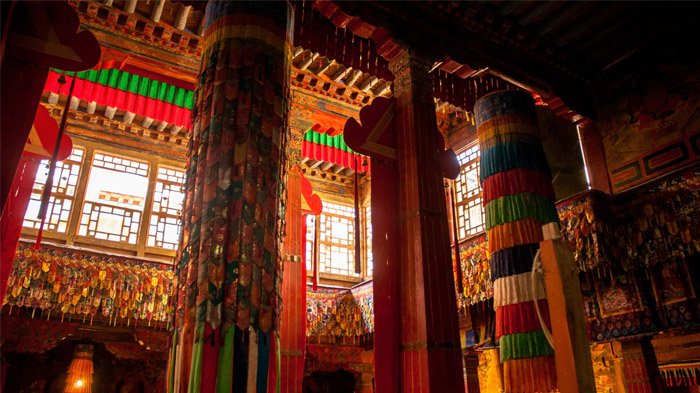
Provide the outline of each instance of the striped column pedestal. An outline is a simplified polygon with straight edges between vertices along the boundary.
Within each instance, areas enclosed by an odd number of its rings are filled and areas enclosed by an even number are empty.
[[[271,368],[274,375],[280,375],[279,344],[276,334],[280,296],[279,277],[281,235],[284,223],[285,145],[288,131],[289,83],[291,68],[291,30],[293,14],[290,3],[282,2],[209,1],[206,8],[203,52],[193,111],[193,128],[189,154],[180,250],[176,262],[178,290],[168,393],[185,392],[267,393]]]
[[[481,152],[481,177],[489,246],[491,275],[494,282],[494,304],[496,311],[496,337],[499,342],[501,363],[503,363],[505,391],[511,393],[549,392],[556,390],[556,375],[553,350],[546,340],[535,310],[535,301],[539,305],[545,324],[550,325],[547,301],[543,287],[532,289],[530,275],[535,254],[543,237],[541,228],[545,223],[558,222],[550,171],[539,136],[534,100],[529,94],[519,91],[502,91],[490,94],[478,100],[475,106],[477,129]]]

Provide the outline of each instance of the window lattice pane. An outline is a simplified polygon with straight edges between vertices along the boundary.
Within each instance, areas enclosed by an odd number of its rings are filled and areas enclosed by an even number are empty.
[[[319,271],[327,273],[350,276],[359,276],[355,271],[355,248],[354,250],[355,233],[354,222],[355,214],[354,207],[325,202],[323,212],[320,216],[319,251]]]
[[[484,211],[482,203],[481,187],[479,175],[480,163],[480,153],[478,143],[458,154],[458,158],[460,165],[460,173],[458,177],[455,181],[456,189],[456,204],[459,241],[485,231]]]
[[[79,230],[79,235],[91,237],[98,239],[136,244],[137,240],[139,222],[141,216],[141,212],[137,210],[116,207],[98,203],[94,203],[85,201],[83,208],[83,213]]]
[[[305,260],[307,272],[311,274],[313,267],[312,263],[313,259],[313,247],[315,239],[315,230],[316,216],[312,215],[306,215],[306,228],[305,251]]]
[[[354,232],[354,207],[336,204],[324,201],[322,214],[318,216],[306,215],[307,228],[306,232],[305,253],[307,272],[311,274],[313,267],[313,252],[316,225],[319,227],[318,246],[318,271],[322,273],[359,277],[359,273],[355,273]]]
[[[78,235],[92,237],[99,239],[132,244],[136,244],[138,239],[138,233],[148,188],[148,176],[149,164],[122,157],[114,156],[105,153],[95,152],[90,177],[86,190],[86,195],[78,230]],[[167,220],[161,223],[164,233],[167,224]],[[166,235],[161,238],[166,242]]]
[[[65,233],[68,225],[70,212],[75,194],[85,150],[79,147],[74,147],[70,156],[65,160],[57,162],[54,173],[52,192],[49,202],[45,223],[44,230]],[[42,160],[37,171],[32,192],[23,223],[25,227],[39,229],[41,222],[37,217],[39,211],[41,197],[45,183],[48,179],[49,165],[49,160]]]
[[[185,180],[185,172],[165,167],[159,167],[158,172],[153,202],[153,206],[149,229],[148,240],[148,246],[153,247],[158,247],[173,250],[177,250],[179,242],[180,224],[180,215],[184,200],[184,194],[183,187]]]
[[[373,276],[373,264],[372,241],[372,236],[371,213],[371,208],[369,205],[365,207],[365,221],[366,245],[365,249],[366,253],[367,271],[367,276]]]

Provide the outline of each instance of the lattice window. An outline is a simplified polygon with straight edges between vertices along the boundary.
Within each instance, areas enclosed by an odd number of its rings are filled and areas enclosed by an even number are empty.
[[[455,181],[456,189],[456,204],[459,241],[485,231],[485,226],[484,209],[482,203],[482,194],[479,175],[480,165],[480,152],[478,144],[474,144],[462,152],[458,154],[458,158],[460,165],[460,173],[458,177]]]
[[[155,189],[152,212],[149,229],[148,240],[147,244],[151,247],[158,247],[173,250],[177,250],[179,241],[180,226],[180,215],[185,195],[183,190],[183,186],[185,181],[185,172],[180,170],[173,169],[165,167],[159,167]]]
[[[372,234],[371,211],[371,206],[367,205],[364,210],[365,210],[364,218],[365,234],[365,253],[366,263],[367,269],[366,276],[372,276],[373,272],[373,265],[372,242]]]
[[[148,188],[148,175],[149,167],[148,163],[104,153],[96,152],[93,161],[89,180],[86,188],[85,199],[77,235],[131,244],[136,244],[138,240],[138,233]]]
[[[68,226],[70,213],[75,195],[85,150],[79,147],[73,147],[71,155],[65,160],[57,162],[54,174],[52,192],[49,202],[44,230],[65,233]],[[39,229],[41,221],[37,218],[41,202],[41,196],[49,174],[49,160],[42,160],[37,171],[32,192],[23,223],[25,227]]]
[[[345,276],[360,277],[355,271],[355,258],[354,241],[355,237],[354,218],[354,208],[350,206],[337,204],[324,201],[323,206],[323,212],[317,217],[307,215],[307,233],[306,246],[307,270],[311,275],[312,269],[312,254],[315,239],[314,232],[318,226],[318,272]]]
[[[306,216],[306,227],[305,252],[305,259],[307,274],[311,274],[313,270],[313,257],[315,237],[316,221],[316,216],[310,214]]]

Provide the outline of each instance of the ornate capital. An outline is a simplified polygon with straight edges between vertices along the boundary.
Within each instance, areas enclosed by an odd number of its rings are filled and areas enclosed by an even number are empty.
[[[303,131],[295,127],[291,127],[289,138],[287,142],[286,150],[287,156],[287,163],[290,168],[297,166],[301,164],[302,154],[303,135]]]
[[[426,56],[416,53],[414,50],[406,49],[389,63],[389,68],[396,78],[393,83],[394,89],[394,94],[400,106],[415,101],[427,102],[432,104],[433,100],[433,92],[432,79],[429,72],[435,63]]]

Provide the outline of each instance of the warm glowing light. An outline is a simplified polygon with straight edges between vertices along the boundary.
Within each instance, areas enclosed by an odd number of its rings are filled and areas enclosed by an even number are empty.
[[[79,388],[83,386],[83,384],[84,384],[82,379],[78,379],[75,383],[75,386]]]

